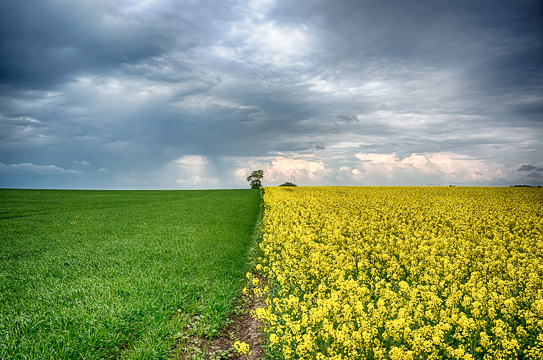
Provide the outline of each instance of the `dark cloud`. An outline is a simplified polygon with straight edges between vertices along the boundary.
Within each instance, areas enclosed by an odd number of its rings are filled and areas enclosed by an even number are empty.
[[[278,1],[206,1],[190,2],[164,1],[26,1],[7,0],[0,3],[0,161],[3,165],[0,186],[15,185],[23,172],[27,178],[22,186],[93,187],[217,187],[221,178],[234,187],[246,185],[234,171],[278,163],[278,174],[286,165],[318,169],[325,165],[327,177],[314,174],[303,181],[337,185],[340,178],[352,184],[387,181],[394,175],[379,173],[372,180],[355,156],[358,152],[388,159],[415,159],[456,164],[455,170],[447,173],[455,178],[422,180],[424,173],[405,174],[408,168],[392,162],[405,181],[467,183],[472,180],[505,185],[514,180],[519,163],[525,163],[517,171],[541,171],[543,126],[543,12],[539,3],[531,1],[385,1],[379,2],[318,0],[306,2]]]
[[[522,165],[516,170],[519,171],[543,171],[543,168],[539,167],[536,167],[532,165]]]
[[[358,120],[356,116],[345,114],[341,114],[336,117],[341,121],[343,121],[348,123],[353,122],[358,122]]]
[[[315,148],[317,150],[324,150],[326,149],[322,141],[312,142],[314,141],[310,142],[310,146]]]
[[[185,51],[198,45],[198,41],[204,41],[212,32],[212,28],[204,29],[201,35],[202,25],[212,15],[206,14],[207,2],[201,2],[198,7],[188,5],[181,9],[171,4],[164,8],[156,7],[141,11],[136,8],[137,1],[132,9],[125,3],[118,1],[44,1],[23,2],[15,0],[5,0],[0,5],[0,83],[28,88],[43,89],[69,80],[69,76],[80,73],[103,73],[109,70],[138,64],[142,61],[163,56],[175,51]],[[225,6],[220,4],[215,4],[218,11]],[[160,59],[156,65],[160,67]]]
[[[534,172],[532,172],[528,174],[527,173],[526,177],[539,179],[543,179],[543,175],[540,173]]]

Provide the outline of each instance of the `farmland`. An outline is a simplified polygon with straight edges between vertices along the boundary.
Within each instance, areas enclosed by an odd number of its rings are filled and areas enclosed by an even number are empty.
[[[97,191],[11,190],[0,190],[0,359],[158,359],[167,357],[176,334],[189,323],[197,335],[212,335],[216,333],[232,309],[234,299],[239,295],[247,259],[247,251],[259,209],[260,196],[258,190],[180,191]]]
[[[543,359],[543,192],[539,189],[506,188],[342,187],[266,188],[261,262],[257,267],[269,281],[261,290],[266,294],[266,305],[255,313],[263,320],[270,350],[280,358],[295,359]]]

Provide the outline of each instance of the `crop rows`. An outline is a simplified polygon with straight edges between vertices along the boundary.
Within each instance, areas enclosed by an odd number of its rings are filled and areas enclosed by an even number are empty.
[[[257,310],[257,314],[264,322],[270,350],[286,359],[542,359],[543,354],[543,192],[539,189],[498,188],[265,188],[262,248],[264,255],[258,268],[268,279],[266,307]]]
[[[260,197],[258,190],[121,191],[19,190],[0,189],[0,360],[37,359],[41,360],[76,359],[164,359],[175,356],[171,353],[174,345],[177,358],[187,352],[189,337],[211,337],[220,330],[232,309],[241,287],[249,245],[259,210]]]

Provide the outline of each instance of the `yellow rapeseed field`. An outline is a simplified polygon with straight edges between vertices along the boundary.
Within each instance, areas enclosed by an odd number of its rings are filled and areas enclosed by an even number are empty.
[[[257,268],[268,278],[268,286],[259,290],[266,295],[266,307],[255,312],[264,322],[270,351],[287,359],[543,359],[543,189],[525,188],[401,187],[302,187],[298,188],[266,188],[264,195],[265,206],[262,249],[265,254]]]

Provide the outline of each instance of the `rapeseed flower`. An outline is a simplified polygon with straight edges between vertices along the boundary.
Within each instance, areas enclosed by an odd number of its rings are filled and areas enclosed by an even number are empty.
[[[269,279],[265,289],[248,273],[248,278],[266,297],[266,307],[256,309],[255,314],[264,322],[270,349],[288,359],[505,359],[515,358],[543,359],[543,193],[537,189],[501,188],[373,188],[358,187],[310,188],[301,187],[296,189],[266,188],[264,194],[263,240],[261,247],[265,256],[256,268]]]
[[[241,355],[244,355],[249,354],[250,350],[250,345],[244,342],[236,341],[234,344],[234,348],[237,353]]]

